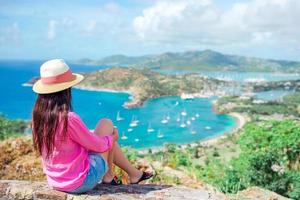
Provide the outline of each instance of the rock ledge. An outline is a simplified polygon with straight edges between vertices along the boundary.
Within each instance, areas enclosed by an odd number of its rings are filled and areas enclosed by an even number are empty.
[[[89,200],[99,199],[104,200],[132,200],[136,199],[155,200],[169,199],[176,200],[190,199],[191,200],[220,200],[227,199],[225,195],[216,191],[212,191],[208,188],[198,189],[194,189],[180,186],[162,185],[149,184],[141,185],[132,185],[112,186],[100,184],[95,187],[95,189],[85,194],[79,195],[74,195],[61,192],[53,190],[44,182],[34,182],[11,180],[0,180],[0,200],[9,199],[32,199],[37,200],[41,199],[70,200],[82,200],[80,199]]]

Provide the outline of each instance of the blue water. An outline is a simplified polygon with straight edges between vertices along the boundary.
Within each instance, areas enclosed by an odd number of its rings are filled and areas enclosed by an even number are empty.
[[[300,74],[282,73],[278,73],[258,72],[237,72],[225,71],[227,72],[221,71],[209,71],[205,72],[199,72],[199,74],[210,77],[220,79],[230,80],[240,82],[255,81],[253,80],[264,81],[275,81],[294,80],[299,80],[300,78]],[[155,70],[155,71],[166,74],[180,74],[195,73],[192,71],[188,71],[172,70],[174,71],[166,70]]]
[[[90,129],[94,128],[99,119],[106,117],[112,119],[115,125],[118,127],[120,135],[120,144],[140,148],[159,146],[165,143],[187,143],[215,136],[223,133],[233,128],[236,124],[235,120],[231,117],[226,115],[218,115],[212,111],[212,102],[213,98],[196,99],[191,101],[184,101],[177,97],[165,97],[149,100],[141,108],[127,109],[123,108],[122,104],[130,98],[129,94],[121,93],[97,92],[73,89],[73,103],[74,111],[79,114]],[[0,107],[0,112],[4,113],[8,118],[30,119],[30,115],[36,96],[32,91],[32,87],[25,87],[21,85],[26,82],[34,76],[39,76],[39,67],[42,61],[0,61],[0,70],[1,74],[0,85],[1,92]],[[101,68],[107,68],[104,66],[92,66],[69,64],[74,72],[86,72],[95,70]],[[139,121],[137,127],[130,127],[129,125],[133,117]],[[168,123],[162,125],[161,120],[169,116],[170,118]],[[119,121],[115,120],[118,110],[123,120]],[[150,123],[155,132],[148,133],[147,130]],[[182,122],[186,124],[185,128],[179,127]],[[122,135],[128,136],[126,140],[121,139]],[[185,116],[179,114],[184,111],[188,114]],[[178,117],[180,117],[180,122],[176,122]],[[186,123],[190,120],[190,126]],[[163,137],[159,139],[158,135]],[[132,128],[132,131],[127,129]]]

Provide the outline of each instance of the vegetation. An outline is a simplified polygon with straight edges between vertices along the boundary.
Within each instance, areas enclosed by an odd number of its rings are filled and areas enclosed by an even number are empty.
[[[106,57],[100,60],[96,61],[85,59],[80,60],[79,62],[87,64],[108,65],[114,66],[116,65],[123,66],[127,66],[141,68],[145,67],[149,68],[167,70],[178,70],[201,71],[228,71],[273,72],[300,72],[300,62],[285,61],[281,61],[246,57],[241,56],[229,55],[221,54],[221,53],[209,50],[205,50],[203,51],[190,51],[179,53],[165,53],[158,55],[151,55],[135,57],[131,57],[122,55],[117,55]]]
[[[253,116],[256,115],[271,115],[276,114],[291,115],[296,117],[300,117],[299,107],[300,103],[300,92],[297,92],[283,97],[282,100],[276,101],[270,101],[261,103],[257,103],[256,104],[255,99],[251,98],[247,99],[242,99],[238,96],[232,96],[222,97],[218,100],[217,105],[218,103],[218,110],[221,112],[229,113],[230,112],[244,112],[249,114]]]
[[[212,78],[208,78],[200,76],[196,74],[192,74],[180,75],[177,76],[173,75],[165,75],[158,73],[152,71],[148,69],[143,69],[123,68],[118,67],[85,74],[85,80],[78,87],[90,88],[103,89],[107,89],[119,91],[129,91],[133,94],[134,98],[130,103],[126,102],[127,107],[137,106],[141,104],[146,100],[150,98],[165,96],[169,96],[180,95],[183,93],[198,93],[202,91],[204,86],[209,86],[210,89],[213,90],[217,87],[219,83],[223,82]]]
[[[28,123],[22,120],[12,120],[8,119],[3,115],[0,114],[0,140],[3,140],[12,137],[17,137],[23,134],[26,128],[27,126],[28,128]]]

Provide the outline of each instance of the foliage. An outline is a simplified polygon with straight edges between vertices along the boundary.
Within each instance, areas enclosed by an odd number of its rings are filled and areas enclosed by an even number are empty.
[[[214,181],[219,188],[224,192],[234,193],[249,186],[253,185],[263,187],[288,197],[299,199],[300,197],[299,171],[300,149],[300,123],[289,120],[283,121],[270,121],[259,125],[255,123],[252,123],[246,126],[244,132],[240,137],[239,142],[242,152],[238,158],[231,161],[229,166],[226,166],[224,172],[224,176]]]
[[[6,139],[10,137],[15,137],[20,135],[24,133],[25,130],[28,125],[25,121],[17,120],[10,120],[5,117],[5,116],[0,114],[0,140],[2,140]]]

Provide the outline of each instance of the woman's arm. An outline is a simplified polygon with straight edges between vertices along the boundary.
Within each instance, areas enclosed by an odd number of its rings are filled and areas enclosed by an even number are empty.
[[[88,129],[79,116],[74,113],[72,113],[69,118],[68,125],[68,131],[70,134],[70,138],[84,147],[91,151],[99,152],[100,153],[105,152],[111,149],[113,145],[114,141],[114,139],[113,135],[99,136],[89,131]]]

